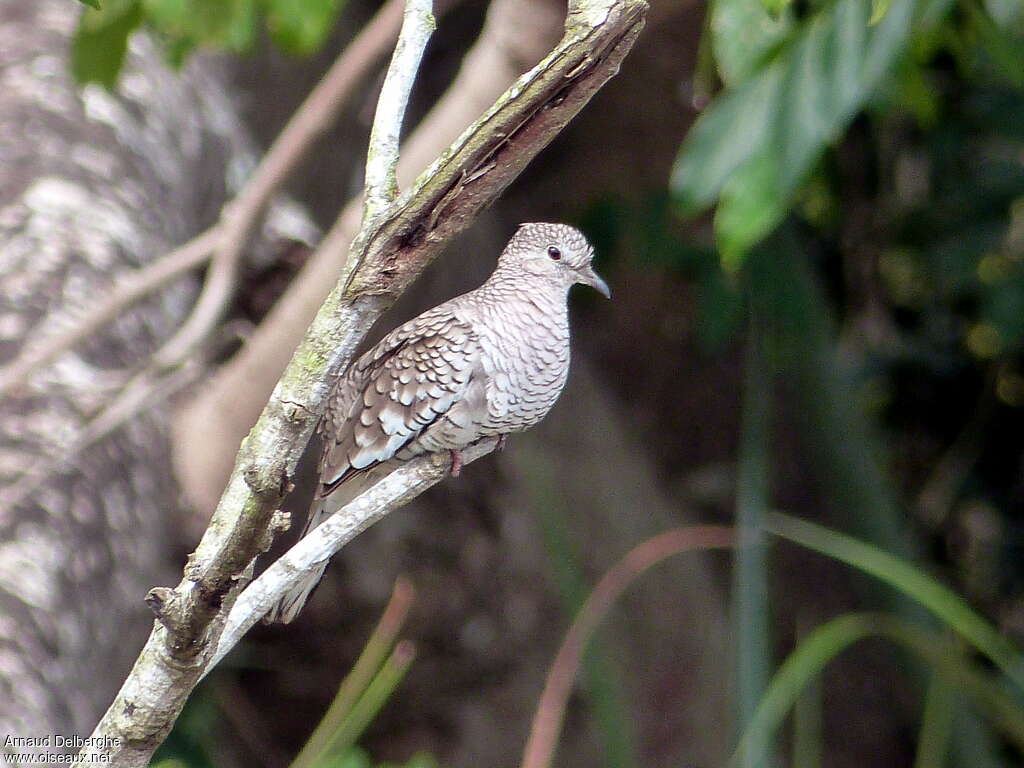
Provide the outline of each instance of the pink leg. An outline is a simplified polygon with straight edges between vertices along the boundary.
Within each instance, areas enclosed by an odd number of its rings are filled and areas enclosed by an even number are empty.
[[[452,464],[451,469],[451,476],[456,478],[460,476],[461,471],[463,464],[463,459],[460,451],[452,449],[450,452]]]

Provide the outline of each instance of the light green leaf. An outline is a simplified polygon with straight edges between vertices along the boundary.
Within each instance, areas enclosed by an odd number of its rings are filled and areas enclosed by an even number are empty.
[[[791,0],[715,0],[710,9],[709,26],[712,48],[721,78],[727,84],[736,84],[744,80],[761,65],[766,56],[784,39],[793,26],[792,14],[783,12]]]
[[[732,273],[738,270],[750,248],[758,242],[780,222],[786,211],[785,201],[767,196],[772,190],[771,178],[776,175],[774,167],[775,158],[770,153],[762,153],[749,161],[729,179],[722,191],[714,222],[716,239],[723,267]]]
[[[793,4],[793,0],[761,0],[761,4],[773,18],[778,17],[782,12]]]
[[[1000,25],[987,9],[974,2],[967,2],[964,7],[982,51],[986,53],[991,64],[997,73],[1015,88],[1024,88],[1024,38],[1011,28],[1013,24]]]
[[[318,764],[317,768],[372,768],[372,763],[366,752],[357,747],[354,747],[340,755],[333,756],[322,761]]]
[[[70,64],[72,75],[79,84],[98,83],[110,89],[114,87],[123,64],[130,35],[138,27],[142,18],[140,6],[136,0],[110,0],[102,10],[84,9],[71,45]]]
[[[674,166],[670,183],[676,201],[685,213],[696,213],[712,204],[731,175],[767,145],[770,131],[778,105],[782,71],[777,67],[772,67],[739,87],[718,97],[691,129],[681,153]]]
[[[940,100],[938,90],[929,78],[929,74],[923,66],[908,56],[901,62],[891,82],[891,86],[885,96],[888,106],[895,110],[906,111],[913,115],[920,125],[926,127],[933,127],[939,118]]]
[[[343,0],[265,0],[267,11],[267,25],[272,37],[277,45],[287,52],[300,55],[307,55],[316,51],[333,28],[343,4]]]
[[[96,10],[101,10],[101,6],[99,0],[80,0],[78,1],[87,6]]]
[[[388,763],[381,763],[377,768],[439,768],[440,765],[434,757],[428,753],[421,752],[414,755],[406,764]]]
[[[868,4],[862,0],[839,0],[822,8],[791,35],[775,57],[743,82],[726,90],[704,112],[688,135],[672,172],[671,187],[681,207],[691,212],[709,206],[719,195],[728,196],[727,210],[716,224],[717,239],[732,249],[731,260],[742,259],[741,252],[771,230],[791,204],[796,191],[828,144],[834,141],[862,108],[896,60],[907,48],[916,22],[941,18],[952,0],[893,0],[888,11],[876,26],[868,27]],[[746,220],[759,200],[769,207],[751,223]]]
[[[256,0],[143,0],[147,20],[166,39],[173,58],[183,58],[183,54],[198,46],[209,46],[243,53],[251,49],[255,41],[257,14]]]
[[[878,24],[886,14],[891,4],[892,0],[872,0],[871,7],[871,13],[868,24],[871,26]]]

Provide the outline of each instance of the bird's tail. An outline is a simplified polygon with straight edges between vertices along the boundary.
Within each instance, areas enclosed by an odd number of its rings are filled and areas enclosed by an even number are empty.
[[[282,596],[278,602],[274,604],[262,620],[267,624],[280,623],[289,624],[299,613],[309,597],[321,580],[329,562],[325,560],[309,573],[304,575],[298,583]],[[327,499],[317,497],[311,506],[306,523],[300,538],[305,536],[327,518],[332,513],[328,508]]]
[[[308,517],[300,538],[304,537],[311,531],[368,488],[388,474],[397,466],[397,462],[384,462],[345,480],[343,484],[324,495],[324,486],[319,487],[319,491],[311,506]],[[272,607],[264,618],[264,623],[289,623],[297,616],[320,581],[328,565],[328,561],[324,561],[307,574]]]

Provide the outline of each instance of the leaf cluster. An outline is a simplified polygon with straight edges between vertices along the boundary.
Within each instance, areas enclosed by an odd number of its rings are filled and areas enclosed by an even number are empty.
[[[108,88],[115,86],[123,65],[131,35],[144,26],[160,40],[171,63],[179,67],[191,52],[202,47],[239,53],[250,52],[264,30],[280,49],[293,55],[308,55],[319,49],[332,29],[344,4],[343,0],[101,0],[89,0],[82,13],[72,46],[72,72],[79,83],[98,83]]]
[[[933,120],[941,98],[927,80],[927,67],[942,53],[955,55],[961,68],[983,76],[994,74],[1019,87],[1024,77],[1024,49],[1020,44],[1021,8],[998,0],[984,4],[968,0],[959,9],[949,0],[836,0],[799,7],[790,0],[715,0],[710,4],[704,48],[713,54],[708,61],[725,87],[702,113],[683,144],[672,174],[671,190],[680,209],[693,215],[717,203],[714,222],[716,240],[726,267],[737,268],[749,251],[776,228],[807,188],[824,154],[838,142],[863,110],[907,110],[923,121]]]

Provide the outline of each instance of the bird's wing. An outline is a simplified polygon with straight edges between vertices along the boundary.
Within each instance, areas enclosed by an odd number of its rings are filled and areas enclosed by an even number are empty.
[[[469,324],[441,306],[397,328],[351,366],[335,387],[321,429],[324,445],[320,468],[320,496],[325,496],[353,475],[393,458],[397,452],[413,441],[466,395],[475,371],[479,377],[480,361],[479,339]]]

